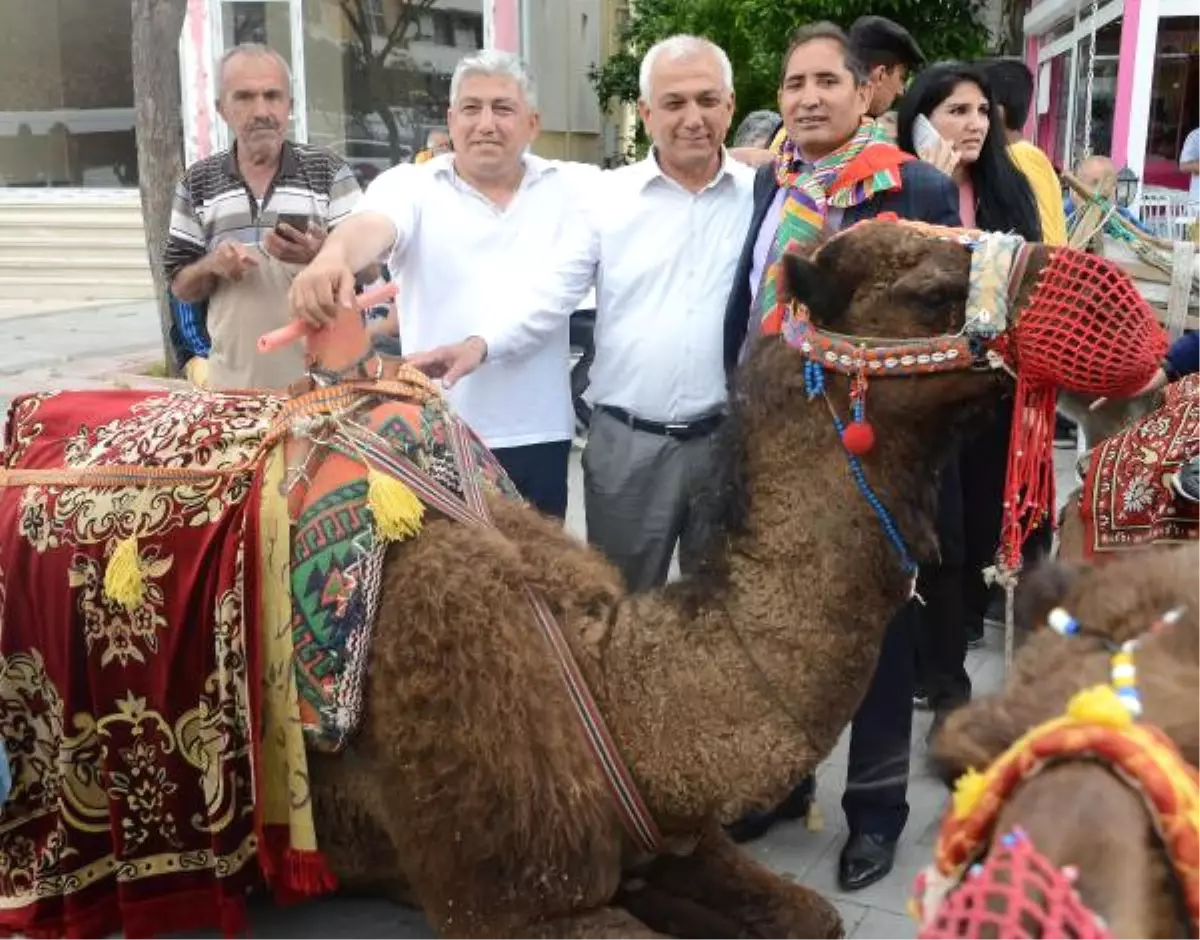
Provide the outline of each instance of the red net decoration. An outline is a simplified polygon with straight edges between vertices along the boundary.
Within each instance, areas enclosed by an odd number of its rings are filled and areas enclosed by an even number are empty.
[[[1167,335],[1130,277],[1108,260],[1076,250],[1058,248],[1042,271],[1027,304],[1018,311],[1015,325],[1000,350],[1017,375],[1016,400],[1010,442],[1000,566],[1013,572],[1020,567],[1022,545],[1033,529],[1049,523],[1055,503],[1053,453],[1056,389],[1061,388],[1085,394],[1117,396],[1135,393],[1152,377],[1167,349]]]
[[[1167,337],[1146,300],[1141,296],[1131,278],[1110,260],[1076,250],[1058,249],[1042,272],[1027,305],[1019,312],[1013,332],[1014,362],[1020,375],[1035,384],[1050,384],[1073,392],[1109,396],[1128,395],[1138,390],[1152,377],[1167,349]]]
[[[948,894],[930,920],[918,933],[918,938],[962,938],[968,940],[975,938],[1078,938],[1082,940],[1104,940],[1113,936],[1098,916],[1083,905],[1067,874],[1047,861],[1024,835],[1012,834],[995,845],[984,863],[973,867],[964,882]]]

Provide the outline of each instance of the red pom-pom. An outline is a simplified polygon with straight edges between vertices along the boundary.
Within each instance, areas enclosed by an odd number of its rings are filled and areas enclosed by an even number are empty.
[[[847,451],[857,456],[862,456],[866,454],[873,448],[875,441],[875,433],[871,425],[864,421],[856,421],[849,424],[845,429],[842,435],[842,441]]]

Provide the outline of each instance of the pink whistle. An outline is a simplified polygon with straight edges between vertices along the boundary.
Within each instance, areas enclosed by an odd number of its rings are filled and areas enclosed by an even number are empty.
[[[257,344],[258,352],[269,353],[277,350],[309,335],[313,330],[306,322],[295,320],[285,326],[261,335]],[[387,283],[358,294],[355,299],[356,308],[361,311],[393,299],[398,294],[398,287],[393,283]]]

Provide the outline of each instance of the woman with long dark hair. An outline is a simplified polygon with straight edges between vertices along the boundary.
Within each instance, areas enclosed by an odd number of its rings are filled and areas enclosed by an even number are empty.
[[[940,470],[938,532],[941,551],[939,564],[922,566],[919,590],[926,603],[917,613],[916,645],[919,695],[935,713],[934,731],[948,712],[971,698],[971,684],[965,668],[966,650],[971,641],[982,641],[990,592],[981,571],[993,563],[999,535],[1013,402],[1003,402]],[[986,76],[976,67],[957,61],[936,64],[918,75],[904,95],[898,111],[897,146],[948,173],[959,186],[962,225],[987,231],[1015,233],[1030,241],[1042,241],[1040,220],[1031,186],[1007,154],[1005,130]],[[938,137],[917,132],[918,116],[926,117]],[[1036,535],[1029,543],[1042,542]]]
[[[947,62],[934,65],[919,74],[905,93],[899,107],[897,143],[901,149],[934,164],[950,175],[960,187],[960,213],[964,226],[1018,234],[1030,241],[1041,241],[1042,234],[1035,199],[1027,180],[1012,162],[1006,150],[1006,133],[987,78],[981,70],[967,63]],[[926,117],[942,141],[938,146],[920,151],[914,139],[918,115]]]

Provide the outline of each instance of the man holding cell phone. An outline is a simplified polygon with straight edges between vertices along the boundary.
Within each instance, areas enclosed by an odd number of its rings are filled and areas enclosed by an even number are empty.
[[[197,161],[186,172],[176,192],[163,264],[173,296],[189,307],[207,302],[207,326],[211,339],[205,385],[215,389],[253,388],[283,390],[304,375],[303,351],[296,345],[263,355],[256,350],[258,336],[290,322],[287,292],[295,275],[317,255],[329,231],[350,214],[362,192],[349,166],[332,152],[286,140],[292,102],[290,73],[285,59],[266,46],[245,43],[227,52],[219,66],[218,110],[236,137],[232,148]]]

